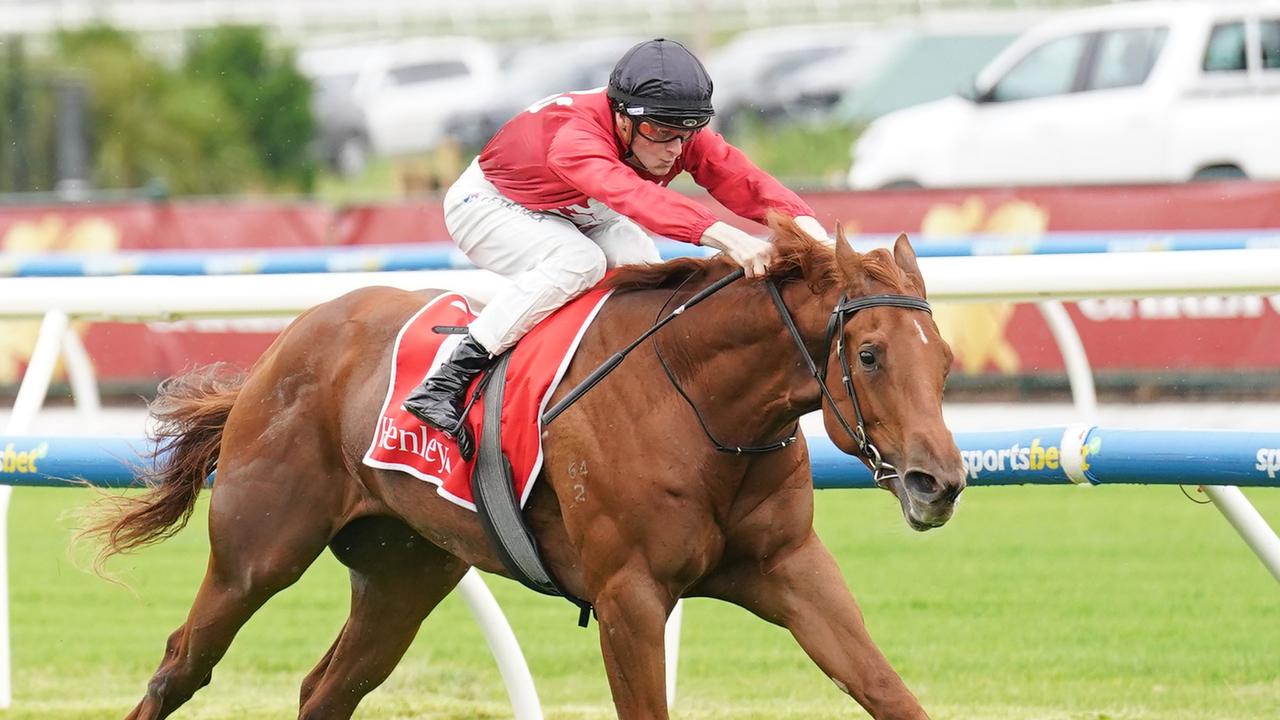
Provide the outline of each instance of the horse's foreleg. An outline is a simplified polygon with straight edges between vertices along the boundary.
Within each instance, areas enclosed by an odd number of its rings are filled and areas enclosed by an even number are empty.
[[[351,568],[352,598],[350,616],[332,647],[303,683],[299,716],[308,720],[351,717],[360,701],[387,678],[412,642],[424,618],[453,589],[468,567],[461,561],[418,536],[403,524],[384,518],[368,518],[344,529],[331,544],[336,555]]]
[[[665,693],[664,627],[674,601],[651,577],[642,573],[618,573],[609,579],[602,590],[596,594],[594,605],[598,620],[603,657],[619,720],[665,720],[668,716]]]
[[[810,533],[799,545],[751,566],[743,565],[717,578],[707,589],[707,593],[741,606],[765,619],[788,629],[810,657],[839,688],[850,695],[877,720],[927,720],[926,713],[871,639],[855,601],[843,580],[835,561],[816,535]]]

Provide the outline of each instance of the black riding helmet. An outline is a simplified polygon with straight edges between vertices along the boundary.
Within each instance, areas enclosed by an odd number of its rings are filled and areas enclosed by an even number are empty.
[[[615,109],[631,117],[677,128],[700,128],[706,125],[714,114],[712,102],[713,83],[701,62],[679,42],[659,38],[642,42],[628,50],[616,64],[610,76],[607,93]]]

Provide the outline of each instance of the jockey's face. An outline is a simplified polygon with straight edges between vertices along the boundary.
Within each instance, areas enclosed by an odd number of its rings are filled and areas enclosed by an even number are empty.
[[[693,131],[676,131],[660,126],[652,125],[646,120],[637,121],[633,118],[618,114],[617,118],[620,129],[624,137],[630,133],[633,164],[638,165],[652,175],[662,177],[669,173],[682,152],[684,144],[692,135]]]

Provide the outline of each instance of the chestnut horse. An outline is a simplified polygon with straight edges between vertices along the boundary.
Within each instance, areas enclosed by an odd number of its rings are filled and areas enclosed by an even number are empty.
[[[920,531],[946,522],[965,483],[960,455],[942,419],[941,394],[952,356],[930,316],[914,252],[903,235],[893,249],[856,253],[839,233],[834,250],[809,239],[788,220],[774,220],[775,261],[767,281],[735,281],[664,328],[550,425],[544,436],[545,463],[524,515],[553,574],[565,590],[592,603],[617,716],[626,720],[668,718],[664,684],[664,623],[679,597],[702,596],[729,601],[787,629],[825,674],[876,718],[926,718],[920,705],[873,643],[835,562],[813,531],[813,481],[803,437],[774,451],[738,454],[718,451],[709,436],[726,443],[768,445],[795,432],[799,417],[821,408],[829,437],[846,454],[881,454],[881,483],[897,497],[909,525]],[[152,408],[169,455],[146,495],[117,498],[121,506],[89,532],[104,539],[103,557],[164,539],[183,526],[210,471],[218,469],[209,511],[210,561],[187,620],[169,637],[163,660],[129,719],[168,717],[206,683],[240,627],[269,597],[293,583],[327,546],[351,570],[351,614],[331,648],[302,683],[299,718],[349,718],[364,695],[384,681],[406,651],[422,621],[470,568],[505,572],[475,513],[444,500],[428,482],[361,465],[388,382],[392,343],[402,325],[433,294],[368,287],[315,307],[289,325],[241,381],[209,368],[165,382]],[[585,335],[557,395],[564,395],[606,358],[651,326],[657,315],[734,270],[725,259],[711,257],[620,269],[610,280],[618,289]]]

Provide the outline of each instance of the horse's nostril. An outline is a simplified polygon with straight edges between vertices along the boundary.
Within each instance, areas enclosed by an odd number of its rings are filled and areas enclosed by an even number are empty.
[[[959,484],[948,487],[944,495],[944,500],[947,502],[955,502],[963,489],[964,489],[962,485]]]
[[[908,471],[905,476],[904,481],[910,491],[914,494],[928,498],[932,498],[941,491],[941,487],[935,478],[931,475],[927,473],[919,471]]]
[[[957,484],[954,486],[949,486],[943,488],[941,500],[944,502],[955,502],[957,497],[960,497],[960,491],[963,491],[964,487]]]

